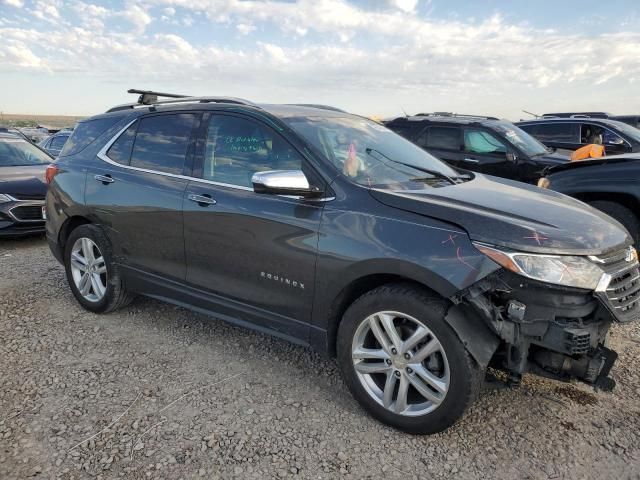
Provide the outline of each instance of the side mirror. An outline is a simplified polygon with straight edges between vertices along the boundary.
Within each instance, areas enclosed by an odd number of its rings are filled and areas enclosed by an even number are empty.
[[[514,162],[517,160],[517,156],[515,153],[511,152],[507,152],[506,155],[506,160],[510,162]]]
[[[256,193],[266,194],[287,195],[306,197],[317,197],[323,193],[318,187],[311,187],[304,173],[300,170],[273,170],[271,171],[257,172],[252,177],[253,188]]]

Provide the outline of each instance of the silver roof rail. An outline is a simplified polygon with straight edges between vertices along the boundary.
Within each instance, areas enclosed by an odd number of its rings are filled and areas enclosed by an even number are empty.
[[[235,97],[213,96],[191,96],[179,94],[165,93],[147,90],[129,89],[127,93],[140,94],[137,103],[122,104],[115,106],[106,111],[107,113],[122,110],[145,106],[164,105],[168,105],[178,103],[222,103],[253,106],[257,107],[259,106],[250,101]],[[158,100],[159,97],[164,98],[168,100]]]
[[[343,113],[347,113],[347,112],[339,108],[327,105],[317,104],[290,104],[288,105],[294,106],[305,107],[321,109],[333,111]]]

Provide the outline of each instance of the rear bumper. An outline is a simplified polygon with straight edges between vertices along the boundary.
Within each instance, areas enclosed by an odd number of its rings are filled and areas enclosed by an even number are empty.
[[[62,249],[57,241],[54,239],[48,234],[47,235],[47,241],[51,252],[58,262],[62,264],[63,262],[63,254]]]

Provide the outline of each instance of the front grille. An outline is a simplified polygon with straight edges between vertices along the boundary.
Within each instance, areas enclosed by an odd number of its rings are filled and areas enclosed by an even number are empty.
[[[638,262],[634,257],[629,257],[629,249],[625,249],[606,256],[597,257],[601,267],[611,278],[605,292],[605,297],[609,307],[615,315],[618,321],[623,322],[628,322],[636,319],[640,317],[640,270]]]
[[[20,221],[43,221],[42,214],[42,205],[25,205],[16,207],[10,210],[10,211],[13,216]]]

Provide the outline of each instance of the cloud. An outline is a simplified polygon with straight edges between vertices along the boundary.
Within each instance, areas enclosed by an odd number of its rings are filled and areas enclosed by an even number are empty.
[[[151,23],[152,19],[145,9],[144,9],[138,5],[125,5],[125,10],[118,12],[116,15],[125,19],[133,26],[133,33],[140,34],[144,33],[147,26]]]
[[[240,34],[245,35],[247,35],[257,29],[254,25],[250,24],[242,23],[240,23],[236,25],[236,28]]]
[[[24,2],[21,0],[3,0],[2,3],[3,3],[10,6],[18,8],[22,8],[24,6]]]
[[[26,18],[16,25],[0,25],[0,73],[38,70],[56,75],[70,72],[89,78],[145,84],[190,82],[205,92],[214,78],[216,91],[251,92],[270,86],[264,94],[297,97],[344,95],[347,99],[363,98],[373,102],[395,102],[397,98],[435,99],[452,98],[462,101],[475,91],[475,98],[501,100],[497,92],[526,92],[525,103],[538,90],[584,88],[616,82],[627,86],[640,79],[640,33],[632,29],[628,32],[572,34],[511,23],[497,14],[482,21],[438,20],[416,15],[417,2],[393,0],[393,8],[366,9],[342,0],[300,0],[296,2],[239,0],[146,0],[144,4],[131,4],[123,11],[92,4],[66,2],[63,7],[54,0],[42,6],[52,6],[59,15],[46,27],[32,28]],[[206,36],[201,33],[193,41],[182,26],[195,20],[217,35]],[[166,16],[162,35],[149,27],[155,17]],[[81,19],[75,27],[65,20],[72,11]],[[268,35],[253,43],[254,35],[245,37],[258,29]],[[240,35],[219,35],[226,28],[235,29]]]
[[[419,0],[389,0],[389,3],[393,6],[406,12],[412,12],[415,10]]]

